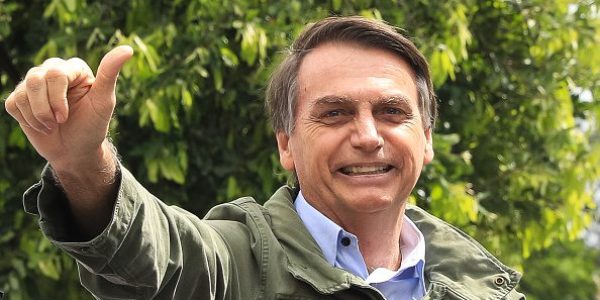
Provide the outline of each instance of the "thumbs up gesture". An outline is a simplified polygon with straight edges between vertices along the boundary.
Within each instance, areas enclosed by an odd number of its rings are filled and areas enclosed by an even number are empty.
[[[107,134],[110,120],[116,103],[115,90],[118,74],[123,65],[133,55],[133,50],[127,46],[118,46],[103,57],[95,77],[89,66],[83,60],[76,58],[65,60],[54,58],[48,59],[41,65],[30,69],[25,78],[10,95],[5,102],[6,111],[18,121],[25,134],[36,150],[43,157],[55,168],[70,169],[84,162],[97,159]]]

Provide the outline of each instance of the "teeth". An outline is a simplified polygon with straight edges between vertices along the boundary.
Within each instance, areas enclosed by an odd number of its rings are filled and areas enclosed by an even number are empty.
[[[342,173],[343,172],[347,174],[367,174],[380,173],[388,170],[390,168],[387,166],[378,166],[376,167],[346,167],[342,169]]]

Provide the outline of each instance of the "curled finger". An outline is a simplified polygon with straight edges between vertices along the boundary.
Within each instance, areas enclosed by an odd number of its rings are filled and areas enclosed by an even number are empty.
[[[7,100],[7,110],[15,111],[14,107],[12,106],[11,102],[13,102],[17,109],[15,113],[10,115],[14,117],[14,116],[20,114],[20,119],[21,120],[17,119],[21,125],[32,128],[39,132],[47,134],[51,131],[42,124],[35,118],[31,109],[27,93],[27,92],[24,88],[15,91],[11,95],[12,99]]]
[[[55,124],[55,119],[49,102],[47,90],[47,85],[45,77],[46,75],[46,69],[37,67],[30,70],[27,75],[25,81],[25,87],[28,100],[23,101],[17,98],[17,105],[26,120],[35,128],[29,118],[27,110],[31,111],[33,118],[37,120],[45,128],[51,131]]]
[[[4,104],[5,104],[5,109],[20,125],[24,127],[31,128],[23,117],[18,108],[16,104],[15,97],[16,90],[15,92],[12,93],[6,100]]]
[[[66,61],[67,68],[68,72],[67,73],[69,84],[67,94],[67,99],[68,103],[72,103],[76,102],[88,93],[91,87],[95,80],[95,77],[89,66],[84,61],[79,58],[71,58]]]
[[[45,76],[47,89],[48,102],[56,122],[59,123],[63,123],[67,120],[68,114],[68,110],[67,93],[69,82],[67,74],[61,67],[50,67],[46,72]]]
[[[69,88],[71,88],[80,85],[86,86],[90,86],[94,83],[95,78],[94,74],[87,63],[78,57],[74,57],[67,60],[66,63],[68,72],[67,73],[69,81]]]

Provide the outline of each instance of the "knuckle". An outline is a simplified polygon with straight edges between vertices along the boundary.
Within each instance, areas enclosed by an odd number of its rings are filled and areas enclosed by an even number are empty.
[[[16,109],[14,101],[11,94],[4,102],[4,106],[6,111],[10,113],[12,110],[13,112],[15,108]]]
[[[33,73],[27,75],[26,80],[26,88],[32,92],[36,93],[41,91],[43,89],[45,80],[44,81],[43,74],[40,73],[42,72],[31,72]]]
[[[85,74],[86,73],[91,72],[91,70],[88,64],[82,59],[78,57],[74,57],[69,59],[68,58],[67,63],[70,64],[73,68],[74,69],[79,70],[83,73]]]
[[[7,111],[12,118],[16,120],[20,123],[22,119],[22,118],[19,111],[16,109],[8,109],[7,107]]]
[[[64,62],[64,60],[56,57],[52,57],[45,60],[42,64],[42,66],[52,65],[59,64],[63,62]]]
[[[24,107],[24,106],[28,105],[28,98],[25,90],[18,90],[20,91],[16,91],[13,100],[14,98],[15,105],[18,106]]]
[[[36,66],[31,68],[27,71],[27,76],[31,75],[30,74],[39,72],[44,69],[40,66]]]
[[[52,67],[46,73],[46,81],[49,83],[61,83],[61,82],[66,84],[68,80],[66,72],[61,69]]]
[[[67,63],[80,64],[88,65],[85,62],[85,61],[78,57],[72,57],[67,60]]]

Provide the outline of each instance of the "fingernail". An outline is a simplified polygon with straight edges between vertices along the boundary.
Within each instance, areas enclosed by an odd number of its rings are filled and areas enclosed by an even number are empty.
[[[62,123],[67,120],[65,118],[60,112],[56,112],[55,114],[55,118],[57,123]]]

